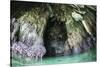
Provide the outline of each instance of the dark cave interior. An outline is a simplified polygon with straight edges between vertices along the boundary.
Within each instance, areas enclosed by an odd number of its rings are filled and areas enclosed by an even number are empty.
[[[50,18],[49,18],[45,29],[44,32],[43,37],[44,41],[44,45],[45,45],[47,51],[46,56],[50,56],[63,55],[64,51],[64,45],[65,41],[67,38],[66,32],[67,34],[66,25],[65,26],[64,22],[60,21],[58,21],[56,17],[52,17]]]

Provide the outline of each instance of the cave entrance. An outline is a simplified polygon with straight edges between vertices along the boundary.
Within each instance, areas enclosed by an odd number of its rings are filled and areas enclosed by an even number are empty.
[[[47,51],[45,56],[57,56],[64,55],[64,44],[67,38],[67,32],[65,22],[59,21],[58,22],[57,17],[52,17],[48,19],[46,27],[44,31],[43,37],[44,41],[44,45],[45,45]]]

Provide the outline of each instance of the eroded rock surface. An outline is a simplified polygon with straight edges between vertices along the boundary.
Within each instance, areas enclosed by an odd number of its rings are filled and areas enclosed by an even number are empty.
[[[17,9],[13,8],[11,8],[11,20],[12,18],[11,25],[11,32],[10,30],[11,36],[11,47],[14,53],[11,54],[16,54],[18,53],[23,56],[26,57],[35,58],[36,60],[40,57],[49,56],[58,56],[75,54],[79,54],[86,51],[90,50],[92,48],[96,48],[96,8],[95,6],[85,5],[77,5],[57,4],[43,3],[35,3],[37,4],[27,3],[26,5],[23,1],[21,4],[19,3],[12,2],[11,6],[15,5],[14,7],[18,8]],[[17,7],[20,5],[22,7]],[[22,47],[23,46],[25,47]]]

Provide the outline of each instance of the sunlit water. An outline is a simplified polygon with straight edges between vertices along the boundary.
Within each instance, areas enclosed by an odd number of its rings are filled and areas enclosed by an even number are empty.
[[[12,66],[14,67],[18,67],[28,65],[45,65],[50,64],[48,65],[53,64],[61,64],[74,63],[87,62],[91,62],[96,61],[96,51],[97,50],[93,49],[92,50],[81,54],[68,56],[52,57],[49,57],[43,58],[42,63],[41,61],[37,61],[37,62],[33,60],[28,62],[25,61],[25,59],[16,57],[17,58],[12,58]]]

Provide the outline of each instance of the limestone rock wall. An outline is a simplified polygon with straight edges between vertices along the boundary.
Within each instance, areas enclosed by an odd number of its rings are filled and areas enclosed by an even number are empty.
[[[87,5],[80,5],[62,4],[44,3],[20,2],[22,3],[16,2],[12,2],[11,7],[11,19],[14,18],[16,18],[18,24],[19,22],[20,26],[19,36],[15,35],[13,35],[14,36],[16,36],[19,40],[24,42],[29,44],[30,42],[33,45],[37,37],[35,36],[40,36],[43,40],[44,41],[44,45],[47,51],[46,55],[55,55],[53,56],[59,55],[63,55],[76,54],[81,53],[91,48],[89,47],[95,45],[96,47],[96,8],[95,6]],[[12,35],[12,31],[11,33]],[[11,38],[12,36],[11,34]],[[19,7],[20,6],[22,7]],[[94,43],[91,43],[92,42]]]

